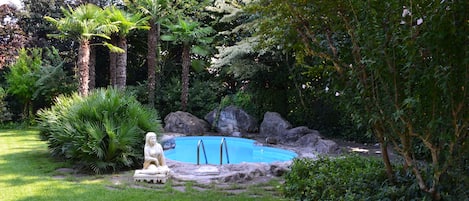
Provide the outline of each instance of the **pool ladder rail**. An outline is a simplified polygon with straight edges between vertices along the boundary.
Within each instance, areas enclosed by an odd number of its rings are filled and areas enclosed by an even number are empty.
[[[208,162],[206,153],[204,144],[202,139],[201,138],[198,142],[197,149],[197,165],[201,164],[200,163],[199,160],[200,162],[200,147],[202,144],[202,147],[205,159],[205,164],[208,164]]]
[[[231,163],[229,162],[229,158],[228,151],[226,140],[225,138],[222,138],[220,145],[220,165],[222,165],[223,159],[223,146],[225,147],[225,151],[227,160],[227,164]]]
[[[220,145],[220,165],[222,165],[223,161],[223,147],[225,148],[226,158],[227,160],[227,164],[231,163],[229,162],[229,158],[228,151],[226,140],[225,138],[222,138]],[[205,164],[208,164],[208,162],[205,148],[204,143],[202,139],[201,138],[198,142],[197,149],[197,165],[200,165],[200,148],[202,145],[202,149],[204,154],[205,161]]]

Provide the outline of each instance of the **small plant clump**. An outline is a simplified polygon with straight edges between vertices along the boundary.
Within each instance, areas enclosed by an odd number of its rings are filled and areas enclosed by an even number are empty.
[[[48,140],[49,148],[53,156],[71,160],[77,165],[86,170],[91,170],[96,173],[110,172],[135,167],[140,164],[143,154],[144,134],[149,131],[159,133],[161,130],[160,120],[156,111],[145,107],[141,104],[133,97],[123,92],[116,89],[99,89],[86,96],[81,96],[76,93],[70,96],[59,96],[52,107],[48,109],[43,109],[38,112],[38,123],[40,130],[41,139]]]

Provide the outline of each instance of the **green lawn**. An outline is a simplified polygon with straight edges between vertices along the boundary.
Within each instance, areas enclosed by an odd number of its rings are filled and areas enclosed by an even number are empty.
[[[279,200],[283,199],[276,190],[268,192],[261,192],[263,188],[254,186],[249,188],[246,193],[237,194],[229,193],[215,187],[211,190],[197,191],[190,183],[185,185],[185,192],[178,191],[171,186],[171,181],[164,185],[152,185],[144,183],[137,183],[141,188],[134,188],[135,184],[131,182],[118,185],[111,182],[110,178],[117,175],[109,175],[87,176],[77,178],[69,175],[62,179],[55,177],[59,174],[55,170],[58,168],[69,166],[65,163],[55,161],[48,156],[47,146],[46,142],[39,140],[37,131],[33,130],[0,130],[0,197],[3,201],[58,200],[62,201],[69,200],[77,201],[88,200],[129,200],[133,201],[146,200],[249,200]],[[272,185],[274,190],[276,182],[264,185]]]

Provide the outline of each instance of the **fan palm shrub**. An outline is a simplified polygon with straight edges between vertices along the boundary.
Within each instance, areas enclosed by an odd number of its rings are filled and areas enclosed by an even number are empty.
[[[139,166],[143,156],[143,152],[144,136],[146,132],[151,131],[158,133],[161,131],[161,125],[157,112],[140,104],[135,98],[117,89],[110,89],[98,89],[86,97],[81,96],[77,93],[67,96],[59,96],[52,107],[48,109],[43,109],[38,112],[38,124],[40,128],[40,135],[42,139],[48,140],[49,148],[52,155],[58,157],[73,161],[74,164],[85,170],[90,170],[97,174],[121,170]]]

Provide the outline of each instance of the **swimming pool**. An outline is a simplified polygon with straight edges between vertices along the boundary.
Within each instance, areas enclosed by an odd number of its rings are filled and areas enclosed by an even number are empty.
[[[229,164],[236,164],[244,162],[264,162],[269,163],[279,161],[289,161],[298,155],[294,152],[277,148],[267,147],[261,145],[257,145],[254,140],[234,137],[210,136],[190,136],[188,137],[179,137],[175,138],[176,147],[173,149],[164,151],[165,157],[172,160],[190,163],[197,164],[197,148],[200,140],[199,151],[199,160],[200,164],[220,164],[220,149],[223,138],[227,144],[223,143],[222,164],[227,164],[229,158]],[[227,158],[226,152],[229,154]],[[226,144],[227,149],[224,148]],[[205,148],[205,155],[203,150]]]

